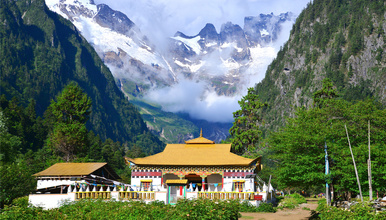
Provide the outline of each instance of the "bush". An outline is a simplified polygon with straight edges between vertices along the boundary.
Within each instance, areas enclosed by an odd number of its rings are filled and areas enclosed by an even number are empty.
[[[292,209],[296,208],[299,204],[305,203],[307,202],[305,198],[299,194],[295,193],[295,194],[288,195],[284,197],[285,198],[281,200],[279,204],[279,208],[285,208]]]
[[[257,212],[269,212],[273,213],[276,212],[276,209],[273,207],[271,203],[261,203],[257,208]]]
[[[371,203],[367,202],[361,202],[356,204],[352,206],[350,210],[346,210],[341,208],[339,208],[332,206],[327,206],[326,201],[324,198],[317,203],[319,204],[316,210],[320,213],[319,214],[320,219],[325,220],[341,219],[344,220],[365,220],[369,219],[376,220],[386,219],[386,212],[380,212],[376,213],[374,209],[374,208],[371,207]]]
[[[0,219],[76,219],[238,219],[241,203],[237,200],[222,200],[214,201],[207,199],[185,200],[179,200],[175,206],[167,205],[158,201],[147,204],[140,201],[123,202],[119,201],[91,200],[85,199],[80,201],[72,202],[63,205],[59,208],[48,210],[44,210],[38,207],[29,206],[28,201],[24,198],[14,200],[14,206],[7,206],[0,212]]]
[[[175,207],[175,216],[173,216],[173,219],[184,219],[188,218],[195,219],[238,219],[241,205],[238,200],[213,200],[198,198],[200,199],[189,200],[187,199],[179,200]]]
[[[272,205],[271,203],[259,203],[261,204],[257,207],[253,205],[247,201],[244,201],[241,203],[240,212],[269,212],[273,213],[277,211],[276,210]]]
[[[296,193],[292,194],[287,196],[293,198],[294,198],[298,204],[307,203],[306,199],[301,195]]]

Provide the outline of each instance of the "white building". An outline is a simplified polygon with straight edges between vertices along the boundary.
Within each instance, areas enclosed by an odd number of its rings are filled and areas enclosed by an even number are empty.
[[[107,197],[108,192],[114,190],[114,187],[123,185],[121,183],[116,181],[120,178],[110,166],[106,163],[58,163],[34,175],[37,179],[37,189],[35,193],[29,195],[29,202],[36,206],[40,206],[44,208],[53,208],[57,207],[62,203],[68,201],[75,201],[79,195],[83,196],[82,192],[96,192],[100,193],[107,192],[103,194]]]

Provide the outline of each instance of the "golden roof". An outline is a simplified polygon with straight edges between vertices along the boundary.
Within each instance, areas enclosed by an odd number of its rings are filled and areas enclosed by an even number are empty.
[[[39,176],[37,177],[46,176],[82,176],[91,174],[97,170],[105,166],[107,166],[107,163],[57,163],[48,168],[47,169],[33,175],[34,176]],[[114,171],[107,167],[106,167],[109,172],[114,176],[116,175]]]
[[[126,158],[126,160],[140,166],[142,165],[149,166],[249,166],[259,158],[253,159],[245,158],[237,155],[230,152],[231,144],[216,144],[212,141],[200,136],[201,137],[188,141],[183,144],[167,144],[163,152],[143,158],[136,158],[134,159]]]
[[[187,184],[188,180],[189,179],[169,179],[164,183],[169,184]]]
[[[215,142],[210,140],[203,137],[202,136],[202,130],[201,130],[200,134],[200,138],[199,136],[198,138],[186,141],[184,142],[187,144],[215,144]]]

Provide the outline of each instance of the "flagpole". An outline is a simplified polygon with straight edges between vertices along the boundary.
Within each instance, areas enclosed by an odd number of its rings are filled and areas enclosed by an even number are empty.
[[[327,145],[325,141],[325,175],[327,176],[329,173],[329,163],[327,149]],[[326,198],[327,205],[330,205],[330,201],[331,201],[330,197],[330,193],[328,181],[328,178],[326,178],[326,194],[325,198]]]

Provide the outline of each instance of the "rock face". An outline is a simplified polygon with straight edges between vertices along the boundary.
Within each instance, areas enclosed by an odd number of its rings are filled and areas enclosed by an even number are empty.
[[[95,22],[99,24],[100,26],[105,27],[122,34],[127,35],[127,33],[130,37],[130,32],[133,27],[135,27],[135,24],[124,14],[118,11],[115,11],[111,9],[108,5],[103,4],[99,4],[98,6],[97,4],[97,9],[98,13],[96,14],[94,18]]]
[[[246,80],[245,76],[256,68],[256,63],[260,62],[259,58],[251,52],[260,47],[270,47],[278,38],[284,23],[294,21],[295,17],[292,13],[285,13],[278,16],[271,14],[266,15],[262,14],[255,17],[250,16],[244,19],[244,29],[238,25],[230,22],[223,24],[219,34],[213,24],[208,23],[196,36],[188,36],[178,31],[173,38],[174,42],[170,45],[170,53],[173,55],[175,70],[186,73],[190,76],[200,76],[196,78],[203,78],[208,79],[218,94],[224,94],[230,96],[237,92],[239,88],[236,84],[242,83]],[[221,71],[220,77],[216,72]],[[259,71],[255,71],[254,75]]]
[[[263,101],[267,101],[270,107],[265,113],[265,130],[276,130],[285,123],[285,118],[292,116],[296,107],[311,107],[313,102],[311,95],[322,87],[322,80],[327,77],[332,80],[338,91],[340,97],[352,101],[373,98],[384,105],[386,104],[386,58],[383,54],[385,46],[386,32],[385,13],[381,10],[376,10],[381,2],[376,2],[369,4],[354,0],[349,2],[345,1],[335,3],[327,6],[324,1],[313,1],[299,16],[291,32],[290,38],[278,53],[277,57],[270,65],[263,81],[255,86],[256,92]]]
[[[261,14],[255,17],[251,16],[245,17],[244,22],[244,28],[245,34],[248,40],[251,45],[266,44],[270,43],[277,40],[282,28],[282,24],[289,20],[293,19],[294,15],[288,11],[287,13],[283,13],[278,16],[273,15],[273,13],[269,14]]]

